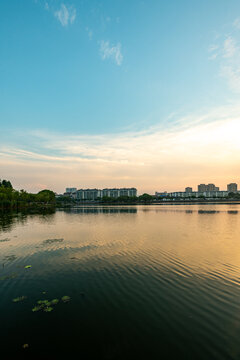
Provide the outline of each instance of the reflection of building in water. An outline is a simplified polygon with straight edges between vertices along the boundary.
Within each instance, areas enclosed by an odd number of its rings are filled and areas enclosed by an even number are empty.
[[[117,188],[107,189],[109,188],[103,189],[81,189],[77,190],[76,188],[67,188],[65,193],[65,194],[72,197],[77,200],[87,200],[92,201],[106,197],[117,198],[121,196],[125,196],[132,197],[137,196],[137,189],[135,188]],[[70,189],[75,189],[75,191],[67,191]]]
[[[137,208],[131,207],[133,208],[129,208],[109,207],[103,207],[97,206],[99,207],[84,207],[78,208],[64,209],[64,211],[69,213],[86,214],[98,214],[96,213],[110,214],[123,213],[136,214],[137,212]]]
[[[220,211],[212,210],[198,210],[198,214],[213,214],[220,213]]]

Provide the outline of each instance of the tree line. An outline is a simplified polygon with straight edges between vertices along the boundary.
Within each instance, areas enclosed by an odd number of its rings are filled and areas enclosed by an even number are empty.
[[[29,193],[23,189],[19,191],[14,189],[10,181],[6,180],[0,180],[0,209],[15,209],[27,207],[46,206],[55,205],[56,200],[55,199],[55,195],[53,191],[49,190],[40,190],[37,194]]]

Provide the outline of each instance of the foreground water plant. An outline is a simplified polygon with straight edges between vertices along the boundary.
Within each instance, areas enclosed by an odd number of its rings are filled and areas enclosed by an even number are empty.
[[[15,298],[11,301],[15,302],[19,302],[24,300],[28,297],[26,296],[22,296]]]
[[[6,261],[13,261],[17,259],[17,256],[15,255],[8,255],[4,256],[3,260]]]
[[[0,277],[1,282],[3,280],[7,280],[12,279],[17,277],[19,275],[16,273],[11,273],[11,274]]]
[[[62,299],[63,302],[69,302],[70,301],[70,297],[68,296],[63,296]]]
[[[3,238],[5,239],[0,239],[0,243],[10,241],[10,239],[8,238]]]
[[[32,312],[42,311],[46,312],[50,312],[54,309],[52,308],[59,303],[59,299],[56,298],[52,300],[46,300],[48,299],[42,300],[38,300],[36,305],[32,308]],[[66,302],[70,301],[70,297],[68,296],[64,296],[60,299],[62,299],[62,302],[66,303]]]
[[[55,238],[53,239],[48,239],[43,241],[42,243],[45,244],[59,243],[64,241],[64,239],[62,238]]]

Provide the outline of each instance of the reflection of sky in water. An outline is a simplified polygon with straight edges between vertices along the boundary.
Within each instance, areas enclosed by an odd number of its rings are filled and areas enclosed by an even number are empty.
[[[11,236],[11,241],[0,243],[2,256],[14,254],[20,257],[24,257],[39,253],[59,250],[74,249],[82,261],[87,261],[93,257],[108,259],[113,262],[126,263],[131,262],[133,257],[135,262],[140,266],[154,261],[167,264],[175,259],[184,264],[184,268],[194,273],[207,273],[219,269],[225,270],[224,266],[229,263],[232,270],[228,269],[234,277],[239,266],[240,251],[238,239],[239,229],[238,205],[196,205],[188,206],[182,205],[178,206],[120,207],[102,207],[98,208],[88,207],[66,211],[59,211],[53,214],[27,216],[22,219],[15,218],[11,232],[5,231],[1,233],[0,240]],[[57,241],[47,244],[46,239],[63,239],[61,242]]]
[[[239,345],[240,327],[239,308],[240,304],[239,271],[240,252],[239,235],[240,226],[238,205],[209,205],[154,206],[82,208],[41,215],[20,215],[13,217],[1,218],[0,240],[9,239],[0,243],[1,276],[10,276],[10,278],[0,282],[0,292],[2,299],[0,310],[5,317],[5,322],[9,332],[0,333],[4,344],[11,340],[15,345],[17,336],[16,319],[21,318],[21,334],[28,334],[33,348],[39,350],[43,344],[56,352],[55,346],[66,346],[66,354],[84,339],[81,344],[82,354],[86,359],[86,353],[92,346],[92,342],[96,343],[96,353],[101,350],[104,354],[116,346],[120,358],[144,352],[150,356],[151,352],[160,359],[159,346],[165,359],[172,352],[173,358],[187,359],[186,351],[190,351],[190,358],[199,359],[239,359],[240,353]],[[37,300],[43,290],[52,298],[58,298],[67,294],[73,299],[63,314],[54,310],[51,326],[46,329],[46,321],[44,317],[32,317],[30,305]],[[11,308],[11,298],[26,295],[30,299],[21,305],[21,313],[16,306]],[[69,326],[70,333],[63,333],[61,329],[62,321]],[[41,333],[47,333],[52,342],[47,345]],[[25,269],[24,265],[32,265],[31,269]],[[59,333],[54,341],[53,332]],[[35,327],[35,333],[31,328],[34,321]],[[12,335],[10,340],[9,330]]]

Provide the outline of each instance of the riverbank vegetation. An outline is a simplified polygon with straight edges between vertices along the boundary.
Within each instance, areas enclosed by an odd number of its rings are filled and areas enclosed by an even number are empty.
[[[0,210],[11,209],[34,208],[40,207],[41,208],[55,206],[56,202],[55,195],[53,191],[49,190],[43,190],[37,193],[38,194],[29,193],[24,190],[19,191],[14,189],[10,181],[4,180],[0,181]]]

